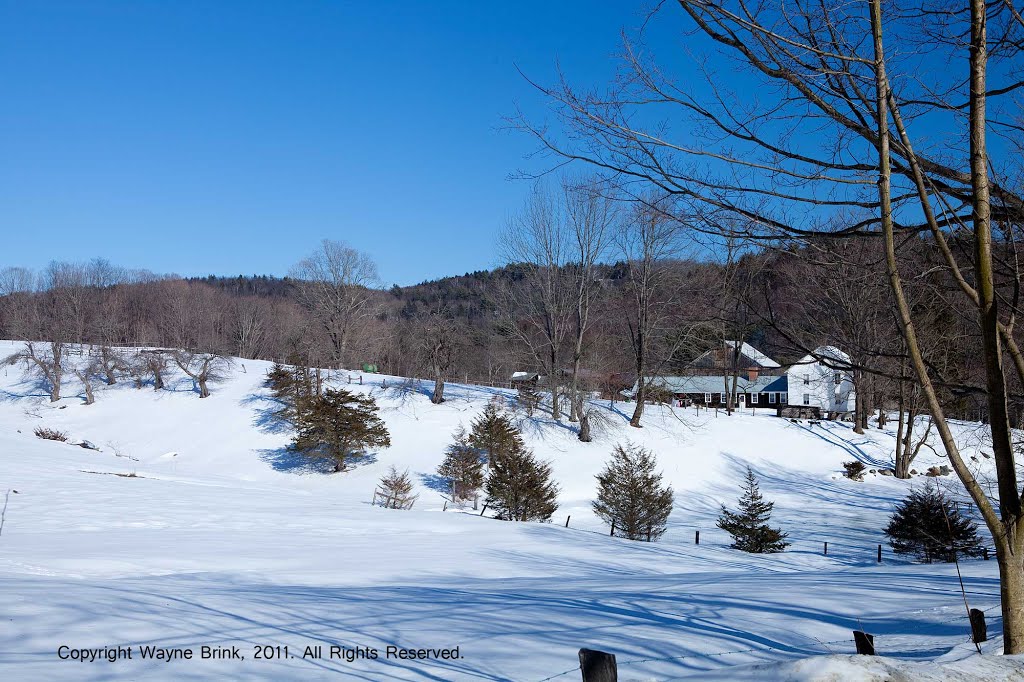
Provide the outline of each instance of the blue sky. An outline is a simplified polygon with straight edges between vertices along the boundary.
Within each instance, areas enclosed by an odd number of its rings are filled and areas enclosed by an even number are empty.
[[[612,74],[622,28],[638,25],[643,3],[566,1],[478,2],[207,1],[0,0],[0,230],[4,234],[0,265],[42,266],[51,259],[82,260],[101,255],[118,264],[186,275],[257,273],[283,274],[323,238],[344,240],[376,258],[385,284],[405,284],[495,265],[494,236],[528,190],[526,183],[508,180],[534,146],[526,137],[500,129],[517,103],[543,117],[543,99],[516,73],[515,64],[536,79],[551,80],[557,62],[579,84],[601,84]]]

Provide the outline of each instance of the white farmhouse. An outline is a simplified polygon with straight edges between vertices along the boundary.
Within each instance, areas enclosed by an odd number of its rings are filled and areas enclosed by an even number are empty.
[[[850,359],[847,354],[832,346],[821,346],[786,369],[788,389],[788,405],[792,407],[817,408],[818,412],[823,416],[829,413],[852,413],[855,408],[855,393]]]

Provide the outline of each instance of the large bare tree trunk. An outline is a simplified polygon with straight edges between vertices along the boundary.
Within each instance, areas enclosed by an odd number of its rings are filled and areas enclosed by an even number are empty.
[[[970,155],[975,253],[977,304],[982,335],[988,401],[992,422],[990,429],[998,482],[1000,514],[996,514],[985,493],[962,458],[946,419],[923,357],[897,265],[891,193],[891,165],[888,117],[889,84],[886,76],[882,33],[881,0],[871,0],[870,7],[875,56],[879,166],[879,191],[881,224],[885,243],[887,271],[909,357],[936,427],[951,464],[980,511],[993,537],[1000,574],[1004,654],[1024,653],[1024,562],[1022,558],[1021,500],[1016,486],[1016,474],[1006,410],[1005,380],[999,350],[999,324],[992,265],[990,211],[985,139],[986,6],[983,0],[971,0],[970,101]]]
[[[990,194],[986,134],[987,10],[984,0],[971,0],[970,79],[969,119],[970,123],[970,164],[975,255],[975,274],[985,371],[993,455],[996,467],[1002,527],[993,528],[1001,579],[1004,654],[1024,654],[1024,562],[1022,558],[1021,498],[1017,488],[1016,470],[1007,409],[1006,385],[999,339],[999,313],[993,271]]]
[[[439,371],[435,378],[435,383],[431,398],[431,402],[434,404],[441,404],[444,400],[444,394],[445,382]]]

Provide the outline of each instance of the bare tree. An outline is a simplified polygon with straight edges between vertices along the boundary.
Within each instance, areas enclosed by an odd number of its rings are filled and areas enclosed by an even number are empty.
[[[101,372],[107,385],[113,385],[117,383],[117,377],[118,373],[128,371],[128,361],[120,350],[103,344],[98,350],[98,354],[95,361],[94,371]]]
[[[102,369],[97,358],[89,358],[85,363],[72,363],[72,372],[79,380],[82,385],[85,396],[85,404],[88,405],[94,404],[95,398],[93,386],[96,376]]]
[[[162,350],[141,350],[130,364],[130,370],[136,379],[137,387],[141,388],[146,375],[152,376],[153,388],[156,392],[165,388],[164,376],[169,364],[169,358]]]
[[[510,221],[502,235],[499,247],[506,262],[516,266],[516,277],[503,280],[499,294],[499,308],[503,318],[505,332],[521,344],[544,371],[551,395],[551,415],[554,420],[561,419],[560,386],[564,342],[570,331],[573,300],[573,293],[566,270],[570,253],[564,211],[560,198],[543,186],[536,186],[521,211]]]
[[[171,357],[181,371],[191,378],[198,388],[200,398],[205,398],[210,396],[208,383],[222,380],[225,376],[225,372],[232,362],[230,358],[220,354],[204,352],[196,352],[178,349],[172,352]]]
[[[629,424],[640,429],[648,387],[650,369],[660,364],[654,357],[655,350],[671,325],[672,301],[679,292],[678,282],[674,281],[674,261],[680,253],[680,223],[667,215],[662,202],[652,201],[646,206],[641,204],[632,220],[626,221],[616,241],[626,269],[625,296],[628,300],[623,312],[636,373],[635,408]],[[672,352],[662,354],[663,358],[671,357]]]
[[[350,342],[359,325],[372,315],[372,288],[377,286],[379,281],[376,265],[370,257],[340,242],[323,240],[319,249],[294,267],[290,274],[296,281],[296,288],[299,300],[319,324],[329,340],[334,363],[350,362]]]
[[[14,364],[20,361],[24,363],[26,374],[43,380],[49,391],[49,398],[52,403],[60,400],[66,360],[65,355],[67,348],[63,342],[54,341],[49,343],[26,342],[21,350],[5,359],[8,364]]]
[[[579,440],[586,442],[591,441],[590,410],[586,404],[587,391],[581,381],[581,367],[593,322],[592,313],[598,298],[605,292],[597,268],[607,257],[618,219],[618,207],[602,186],[592,181],[562,184],[570,235],[569,244],[570,262],[567,268],[571,286],[571,317],[572,333],[570,383],[568,390],[571,406],[570,421],[580,421]]]
[[[419,337],[419,347],[434,381],[434,387],[431,397],[431,403],[438,404],[444,402],[445,380],[453,369],[463,343],[461,336],[462,331],[455,322],[450,311],[443,304],[419,319],[413,333]]]
[[[229,313],[231,334],[237,356],[244,358],[256,358],[261,356],[267,341],[268,332],[267,328],[268,312],[260,300],[253,297],[247,297],[235,301]]]

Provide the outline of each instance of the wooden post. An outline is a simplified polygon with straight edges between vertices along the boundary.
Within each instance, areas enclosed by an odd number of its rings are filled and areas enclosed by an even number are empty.
[[[972,640],[975,644],[987,641],[987,630],[984,612],[978,609],[970,609],[969,613],[972,632]]]
[[[882,546],[883,545],[879,544],[877,550],[877,562],[880,563],[882,562]]]
[[[445,500],[444,504],[443,511],[446,511],[447,505],[447,500]]]
[[[824,543],[824,556],[827,556],[828,554],[828,543],[826,540]]]
[[[613,520],[611,527],[611,529],[610,536],[614,536],[615,528],[615,523]]]
[[[699,545],[700,543],[700,531],[696,529],[695,534],[695,545]]]
[[[862,631],[853,631],[857,654],[866,655],[875,655],[875,650],[873,642],[873,636]]]
[[[985,561],[989,560],[989,552],[987,547],[983,547],[983,557]]]
[[[583,682],[617,682],[617,665],[615,655],[600,651],[583,648],[579,650],[580,669],[581,669]]]
[[[653,528],[649,527],[647,533],[647,542],[651,542],[652,529]]]
[[[488,505],[487,506],[486,502],[481,511],[480,516],[484,516],[482,515],[486,512]]]
[[[571,518],[571,516],[570,514],[567,518],[565,525],[566,528],[570,527],[569,526],[569,522]]]

